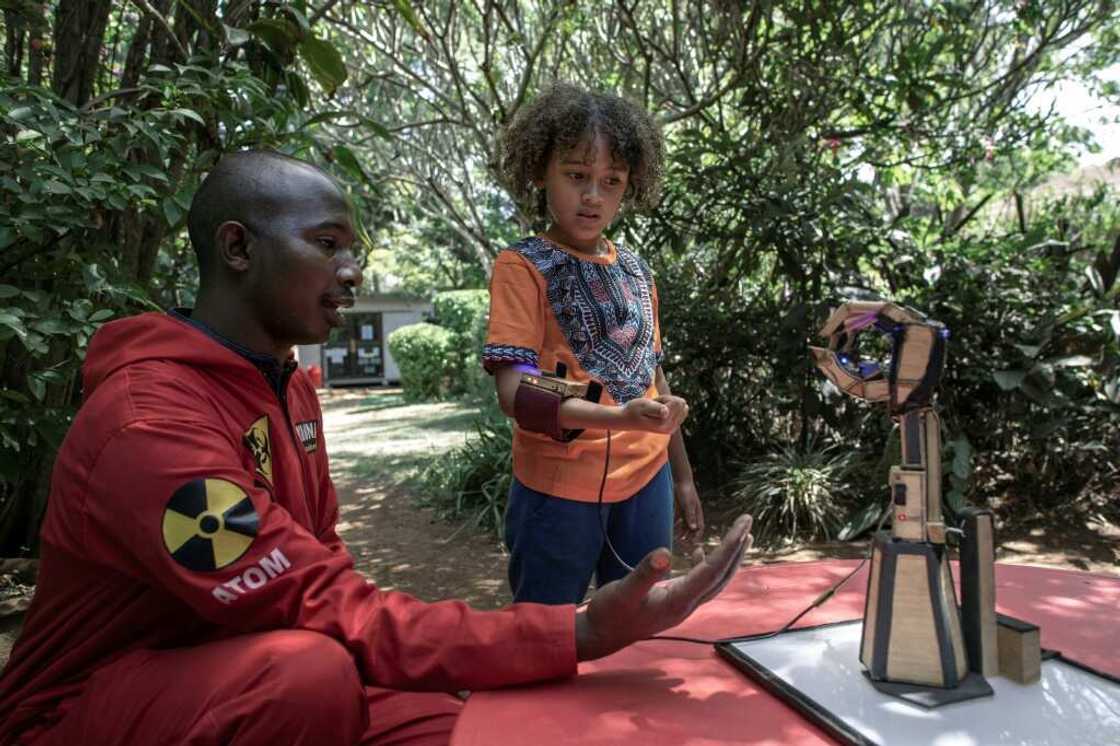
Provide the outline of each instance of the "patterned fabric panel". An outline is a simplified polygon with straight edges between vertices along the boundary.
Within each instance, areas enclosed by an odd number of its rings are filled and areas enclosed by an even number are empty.
[[[482,359],[484,368],[489,372],[493,372],[498,367],[511,364],[526,364],[535,367],[539,367],[538,356],[537,352],[528,348],[510,345],[494,344],[484,344]]]
[[[583,261],[540,238],[530,236],[511,247],[533,264],[545,279],[549,304],[572,352],[586,371],[605,386],[619,405],[643,396],[652,383],[659,357],[654,349],[654,325],[651,272],[645,262],[632,252],[617,245],[617,259],[612,265]]]

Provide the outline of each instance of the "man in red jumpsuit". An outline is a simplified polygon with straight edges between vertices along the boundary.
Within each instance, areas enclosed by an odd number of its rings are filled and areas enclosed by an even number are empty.
[[[652,552],[629,577],[601,589],[586,608],[522,604],[491,612],[474,611],[457,600],[425,604],[401,593],[381,591],[358,573],[335,530],[339,510],[329,473],[320,409],[311,382],[290,357],[292,345],[325,341],[360,282],[351,209],[337,185],[316,167],[275,153],[249,152],[226,155],[203,182],[192,204],[188,227],[201,269],[195,309],[146,314],[106,324],[92,339],[84,367],[84,402],[58,455],[42,537],[39,585],[21,636],[0,681],[0,744],[68,745],[159,744],[445,744],[462,702],[450,693],[574,675],[577,661],[598,657],[677,623],[725,584],[749,542],[749,517],[740,519],[710,558],[687,575],[656,586],[669,566],[667,550]]]

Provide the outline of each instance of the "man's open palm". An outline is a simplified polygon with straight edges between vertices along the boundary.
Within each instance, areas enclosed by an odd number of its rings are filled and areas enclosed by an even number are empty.
[[[719,593],[734,575],[744,553],[751,544],[751,516],[743,515],[738,518],[725,536],[719,547],[686,574],[659,584],[670,565],[670,555],[667,549],[657,549],[646,556],[630,574],[597,590],[586,607],[577,613],[576,622],[577,657],[581,660],[589,660],[607,655],[625,646],[679,624],[699,606]]]

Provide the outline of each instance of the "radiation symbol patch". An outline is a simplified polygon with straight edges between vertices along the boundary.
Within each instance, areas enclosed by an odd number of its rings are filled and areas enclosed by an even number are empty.
[[[173,493],[164,512],[162,527],[164,542],[168,552],[179,564],[192,571],[207,572],[220,569],[236,561],[249,549],[258,530],[259,518],[249,498],[243,489],[233,483],[220,479],[197,479],[183,485]]]

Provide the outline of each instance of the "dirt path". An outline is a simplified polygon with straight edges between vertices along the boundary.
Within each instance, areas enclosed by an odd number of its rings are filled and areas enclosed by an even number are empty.
[[[495,534],[444,521],[421,505],[414,481],[424,465],[465,440],[470,428],[472,409],[456,403],[404,405],[398,392],[381,390],[323,392],[324,427],[341,508],[339,533],[350,547],[359,568],[382,587],[402,590],[428,601],[459,597],[480,608],[495,608],[510,602],[506,579],[506,553]],[[1114,527],[1071,523],[1059,526],[1028,525],[999,529],[998,561],[1041,565],[1120,574],[1120,532]],[[751,562],[803,561],[828,557],[863,557],[867,544],[834,542],[752,553]],[[710,510],[710,543],[714,544],[720,527],[728,525],[734,509]],[[681,557],[673,563],[679,571],[688,565]]]
[[[439,519],[431,508],[422,505],[415,483],[425,465],[464,442],[470,429],[475,410],[458,403],[405,404],[398,390],[326,390],[321,397],[324,414],[324,431],[340,505],[339,533],[352,552],[358,569],[373,579],[381,588],[403,590],[427,601],[460,597],[478,608],[497,608],[510,602],[505,576],[506,555],[496,535]]]

